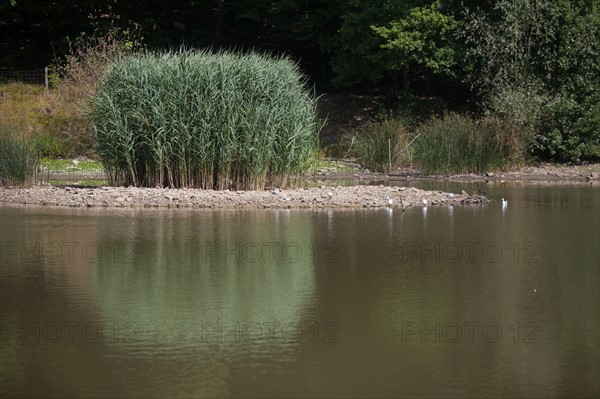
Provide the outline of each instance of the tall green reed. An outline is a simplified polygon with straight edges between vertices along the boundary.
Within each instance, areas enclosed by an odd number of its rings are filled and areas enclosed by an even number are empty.
[[[228,52],[219,53],[181,51],[165,54],[147,54],[121,59],[110,66],[103,78],[101,87],[92,103],[90,121],[94,129],[98,152],[108,173],[110,184],[147,186],[196,187],[208,189],[263,189],[267,184],[284,186],[307,171],[315,154],[320,123],[316,116],[316,98],[305,86],[305,81],[295,64],[285,57],[278,58],[255,53],[239,54]]]
[[[371,121],[352,131],[348,131],[342,136],[341,143],[342,156],[351,156],[364,166],[372,170],[380,172],[388,172],[408,159],[408,146],[410,143],[411,133],[408,128],[408,122],[406,119],[397,117],[390,117],[377,120]]]
[[[429,173],[479,173],[494,170],[500,170],[517,167],[523,164],[526,144],[516,126],[507,121],[489,117],[479,120],[475,120],[467,116],[452,113],[440,118],[433,118],[428,122],[420,126],[418,130],[419,136],[415,143],[414,154],[414,160],[422,172]]]
[[[24,186],[33,184],[36,180],[36,174],[38,163],[38,149],[36,143],[31,139],[0,126],[0,187],[7,186]]]

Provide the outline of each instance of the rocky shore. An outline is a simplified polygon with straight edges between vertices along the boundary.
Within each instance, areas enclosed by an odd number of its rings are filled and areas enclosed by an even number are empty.
[[[485,196],[471,195],[463,191],[459,193],[449,193],[441,191],[426,191],[411,187],[371,186],[360,185],[282,190],[274,189],[263,191],[218,191],[194,189],[173,189],[122,187],[99,187],[95,188],[46,186],[27,188],[0,188],[0,203],[7,203],[75,207],[159,208],[254,208],[377,208],[385,207],[404,208],[416,206],[459,205],[479,204],[490,202]]]

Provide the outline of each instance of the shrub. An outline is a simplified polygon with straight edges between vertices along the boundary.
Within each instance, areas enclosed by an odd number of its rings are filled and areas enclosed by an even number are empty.
[[[56,63],[52,68],[50,79],[54,86],[53,107],[54,111],[47,121],[52,132],[62,140],[68,143],[69,155],[93,155],[93,133],[88,121],[85,117],[86,110],[96,91],[98,85],[107,67],[117,59],[143,50],[141,40],[134,31],[122,30],[111,25],[105,29],[95,26],[94,31],[91,35],[81,34],[70,46],[69,52],[63,60]]]
[[[525,150],[519,129],[511,123],[490,117],[477,121],[469,117],[456,114],[448,114],[442,118],[435,118],[420,127],[418,131],[419,135],[416,141],[414,151],[415,162],[424,173],[455,173],[484,172],[514,167],[522,164]]]
[[[409,143],[410,134],[407,128],[407,123],[404,119],[396,118],[386,118],[369,122],[359,128],[359,129],[345,133],[342,138],[342,150],[345,154],[355,158],[360,163],[364,166],[372,170],[381,172],[390,171],[401,164],[403,159],[403,150],[406,150]]]
[[[491,114],[518,124],[524,133],[526,142],[535,155],[546,160],[578,162],[600,159],[600,139],[598,114],[600,105],[599,91],[600,71],[600,10],[596,2],[553,1],[549,0],[497,0],[489,12],[466,10],[462,36],[467,44],[467,59],[470,64],[470,81],[481,96],[484,109]]]
[[[18,135],[12,131],[0,126],[0,186],[29,185],[35,182],[36,172],[38,161],[37,147],[34,141],[22,135]]]
[[[286,58],[274,58],[254,53],[245,54],[182,51],[175,53],[142,55],[117,61],[107,70],[100,89],[93,101],[90,120],[94,128],[98,152],[108,173],[111,184],[129,184],[145,186],[198,187],[209,189],[260,189],[269,183],[285,186],[292,177],[306,172],[316,149],[319,125],[316,115],[316,99],[306,88],[296,65]]]
[[[600,160],[600,96],[597,92],[580,101],[571,97],[561,96],[548,103],[544,110],[540,130],[540,134],[536,136],[534,144],[534,151],[540,158],[563,162],[579,163],[585,160]]]

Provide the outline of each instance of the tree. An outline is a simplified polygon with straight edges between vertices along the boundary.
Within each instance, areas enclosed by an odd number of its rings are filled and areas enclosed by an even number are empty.
[[[466,12],[463,36],[469,47],[468,56],[473,66],[470,75],[472,85],[479,91],[486,111],[508,119],[520,125],[531,145],[532,152],[542,158],[576,162],[600,158],[600,124],[597,116],[600,85],[600,19],[597,1],[499,0],[491,11],[470,11]]]
[[[453,74],[452,68],[457,64],[456,57],[456,44],[454,38],[459,26],[458,22],[452,17],[441,12],[439,3],[435,2],[427,7],[413,7],[404,18],[393,20],[389,27],[381,26],[371,26],[372,30],[386,41],[379,47],[392,51],[394,56],[388,66],[391,70],[403,72],[403,95],[409,95],[409,68],[425,69],[428,93],[430,86],[430,74]]]

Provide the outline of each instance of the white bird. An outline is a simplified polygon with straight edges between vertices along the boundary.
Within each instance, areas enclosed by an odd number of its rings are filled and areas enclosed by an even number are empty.
[[[280,199],[283,201],[290,201],[290,197],[286,196],[284,196]]]
[[[508,200],[507,200],[503,198],[502,199],[502,208],[505,209],[508,205]]]
[[[329,198],[333,198],[334,194],[330,191],[328,191],[327,196],[328,194]]]
[[[73,159],[72,162],[73,165],[77,166],[79,163],[80,162],[76,159]]]
[[[394,202],[390,197],[386,195],[384,198],[387,202],[388,206],[392,206]]]
[[[270,193],[274,195],[275,195],[279,193],[281,191],[277,188],[276,188]]]
[[[426,206],[428,203],[427,199],[423,199],[421,200],[422,204]]]

